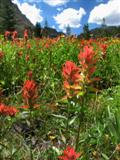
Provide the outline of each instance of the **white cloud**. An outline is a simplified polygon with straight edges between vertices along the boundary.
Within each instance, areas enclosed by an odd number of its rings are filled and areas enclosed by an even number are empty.
[[[99,4],[98,6],[94,7],[92,11],[90,13],[88,21],[90,23],[102,24],[102,21],[104,17],[105,19],[105,23],[108,25],[120,25],[120,0],[109,0],[108,3],[104,4]]]
[[[57,10],[59,12],[61,12],[63,9],[64,8],[58,7]]]
[[[52,28],[55,29],[55,26],[53,24]]]
[[[60,6],[65,4],[69,2],[71,0],[23,0],[23,2],[32,3],[38,3],[43,2],[53,7]]]
[[[22,0],[25,2],[34,3],[39,3],[43,1],[41,0]]]
[[[82,8],[81,8],[78,10],[71,8],[66,8],[68,9],[64,9],[61,13],[59,13],[55,16],[53,17],[56,22],[59,26],[59,30],[60,29],[64,31],[65,29],[68,25],[72,28],[79,28],[81,26],[80,22],[82,18],[86,13],[84,9]]]
[[[70,1],[71,0],[43,0],[43,2],[53,7],[57,6],[61,6],[64,5]]]
[[[23,14],[35,25],[37,21],[38,22],[42,22],[43,21],[43,17],[41,16],[41,12],[43,12],[34,5],[36,4],[31,5],[25,2],[26,3],[21,3],[17,0],[13,0],[12,2],[16,4],[17,4],[18,7]]]

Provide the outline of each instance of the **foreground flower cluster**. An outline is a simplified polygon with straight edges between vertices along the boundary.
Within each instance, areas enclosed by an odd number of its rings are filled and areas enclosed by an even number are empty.
[[[110,87],[106,100],[104,97],[104,90],[102,95],[102,90],[109,80],[110,79],[111,85],[114,76],[118,77],[116,73],[112,75],[115,70],[114,66],[119,62],[112,63],[113,51],[115,51],[114,57],[117,57],[116,54],[120,45],[116,45],[116,50],[112,46],[107,49],[107,42],[103,43],[95,40],[85,41],[82,45],[82,41],[66,38],[60,38],[59,41],[46,39],[29,39],[27,29],[24,33],[24,39],[18,39],[16,33],[10,33],[11,41],[9,41],[9,34],[6,33],[6,38],[1,41],[0,60],[0,70],[1,74],[0,85],[0,116],[2,135],[0,141],[0,146],[3,158],[1,159],[9,159],[9,157],[19,159],[23,159],[27,158],[32,160],[37,158],[47,160],[51,159],[68,160],[75,160],[79,159],[83,160],[96,159],[104,159],[104,157],[109,157],[106,159],[119,159],[119,131],[118,134],[118,138],[114,138],[117,134],[117,124],[115,120],[119,121],[119,112],[117,108],[115,108],[116,103],[112,104],[115,100],[114,93],[110,94],[112,89]],[[113,111],[114,109],[118,111],[118,118],[116,119]],[[107,112],[108,108],[113,116],[108,118],[109,114]],[[13,133],[11,128],[15,126],[16,131]],[[60,100],[64,94],[63,89],[65,92],[65,99]],[[62,67],[62,79],[61,76],[61,65]],[[110,102],[107,101],[111,95]],[[13,141],[10,140],[13,135]],[[93,91],[97,91],[96,95]],[[8,155],[4,154],[7,151]],[[103,116],[103,111],[105,111]]]
[[[14,107],[8,106],[4,104],[0,104],[0,114],[1,114],[5,116],[15,116],[17,112],[18,113],[19,112],[18,108],[17,110],[16,107]]]
[[[38,96],[37,91],[37,86],[34,80],[26,80],[25,82],[22,90],[22,94],[25,104],[29,106],[33,106]]]
[[[77,66],[74,62],[70,61],[66,61],[65,65],[63,67],[62,73],[64,80],[64,88],[66,92],[68,98],[81,95],[81,92],[83,95],[86,91],[85,92],[85,87],[94,80],[92,77],[94,73],[96,70],[96,64],[97,60],[96,56],[97,56],[96,52],[94,51],[92,47],[85,46],[82,53],[81,51],[78,56],[79,64],[81,65]]]
[[[59,156],[59,160],[76,160],[82,155],[80,153],[76,153],[74,149],[75,148],[73,148],[69,146],[67,146],[67,148],[63,151],[63,155],[61,156]]]

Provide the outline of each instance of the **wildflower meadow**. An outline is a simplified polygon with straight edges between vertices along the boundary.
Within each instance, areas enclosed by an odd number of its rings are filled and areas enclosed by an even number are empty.
[[[85,40],[79,39],[73,36],[59,36],[56,38],[30,38],[26,29],[24,32],[23,38],[18,38],[16,31],[12,32],[6,31],[4,37],[0,36],[0,160],[120,160],[120,38],[100,38]]]

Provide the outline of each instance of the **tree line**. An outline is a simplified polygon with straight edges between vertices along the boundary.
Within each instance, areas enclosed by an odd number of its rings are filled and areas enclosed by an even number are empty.
[[[118,35],[120,36],[120,26],[116,27],[109,27],[106,25],[105,18],[103,18],[103,21],[100,28],[98,28],[91,30],[89,28],[89,24],[85,24],[83,27],[83,33],[82,33],[77,37],[87,39],[99,37],[109,37],[113,36]],[[2,8],[4,9],[0,9],[0,15],[3,15],[1,16],[0,17],[1,24],[0,27],[0,33],[4,33],[6,31],[12,31],[16,30],[16,23],[15,14],[12,7],[10,5],[8,0],[3,0],[5,1],[0,1],[0,8]],[[38,21],[35,26],[32,29],[33,34],[34,32],[34,37],[38,37],[41,38],[42,36],[42,32],[43,28],[42,28],[40,23]],[[69,36],[71,35],[71,29],[70,25],[67,25],[66,30],[66,35]],[[44,28],[47,30],[49,28],[47,19],[46,21],[45,19]]]

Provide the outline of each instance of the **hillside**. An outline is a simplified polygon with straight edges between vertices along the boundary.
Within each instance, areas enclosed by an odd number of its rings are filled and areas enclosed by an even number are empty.
[[[90,30],[91,37],[93,38],[97,38],[100,37],[98,38],[103,37],[120,37],[120,26],[107,26],[104,28],[100,27],[102,28],[97,28]],[[80,38],[84,38],[84,33],[82,33],[77,37]]]
[[[62,32],[57,32],[56,29],[50,28],[51,27],[46,27],[42,29],[42,36],[48,37],[47,36],[52,38],[56,37],[60,35],[66,35]]]
[[[32,29],[33,28],[33,24],[27,19],[25,15],[24,16],[18,8],[17,5],[12,3],[11,0],[0,0],[0,23],[2,23],[3,17],[3,12],[5,8],[6,3],[8,6],[9,4],[10,9],[13,11],[14,15],[15,23],[16,23],[15,28],[18,32],[19,33],[21,33],[22,34],[24,29],[27,28],[31,28]]]
[[[10,14],[11,13],[7,13],[5,12],[6,6],[10,8],[11,11],[12,9],[14,20],[12,21],[15,21],[15,30],[17,30],[19,34],[19,36],[22,36],[23,34],[24,29],[26,28],[33,32],[34,28],[34,25],[27,19],[25,15],[23,15],[16,4],[13,4],[11,0],[0,0],[0,24],[1,24],[0,28],[0,32],[3,33],[4,33],[5,29],[4,31],[4,28],[1,28],[2,24],[4,20],[3,18],[5,13],[6,15],[6,16]],[[49,27],[45,27],[43,28],[42,29],[42,36],[49,37],[53,38],[58,36],[64,33],[60,32],[57,32],[56,29],[54,29]]]

